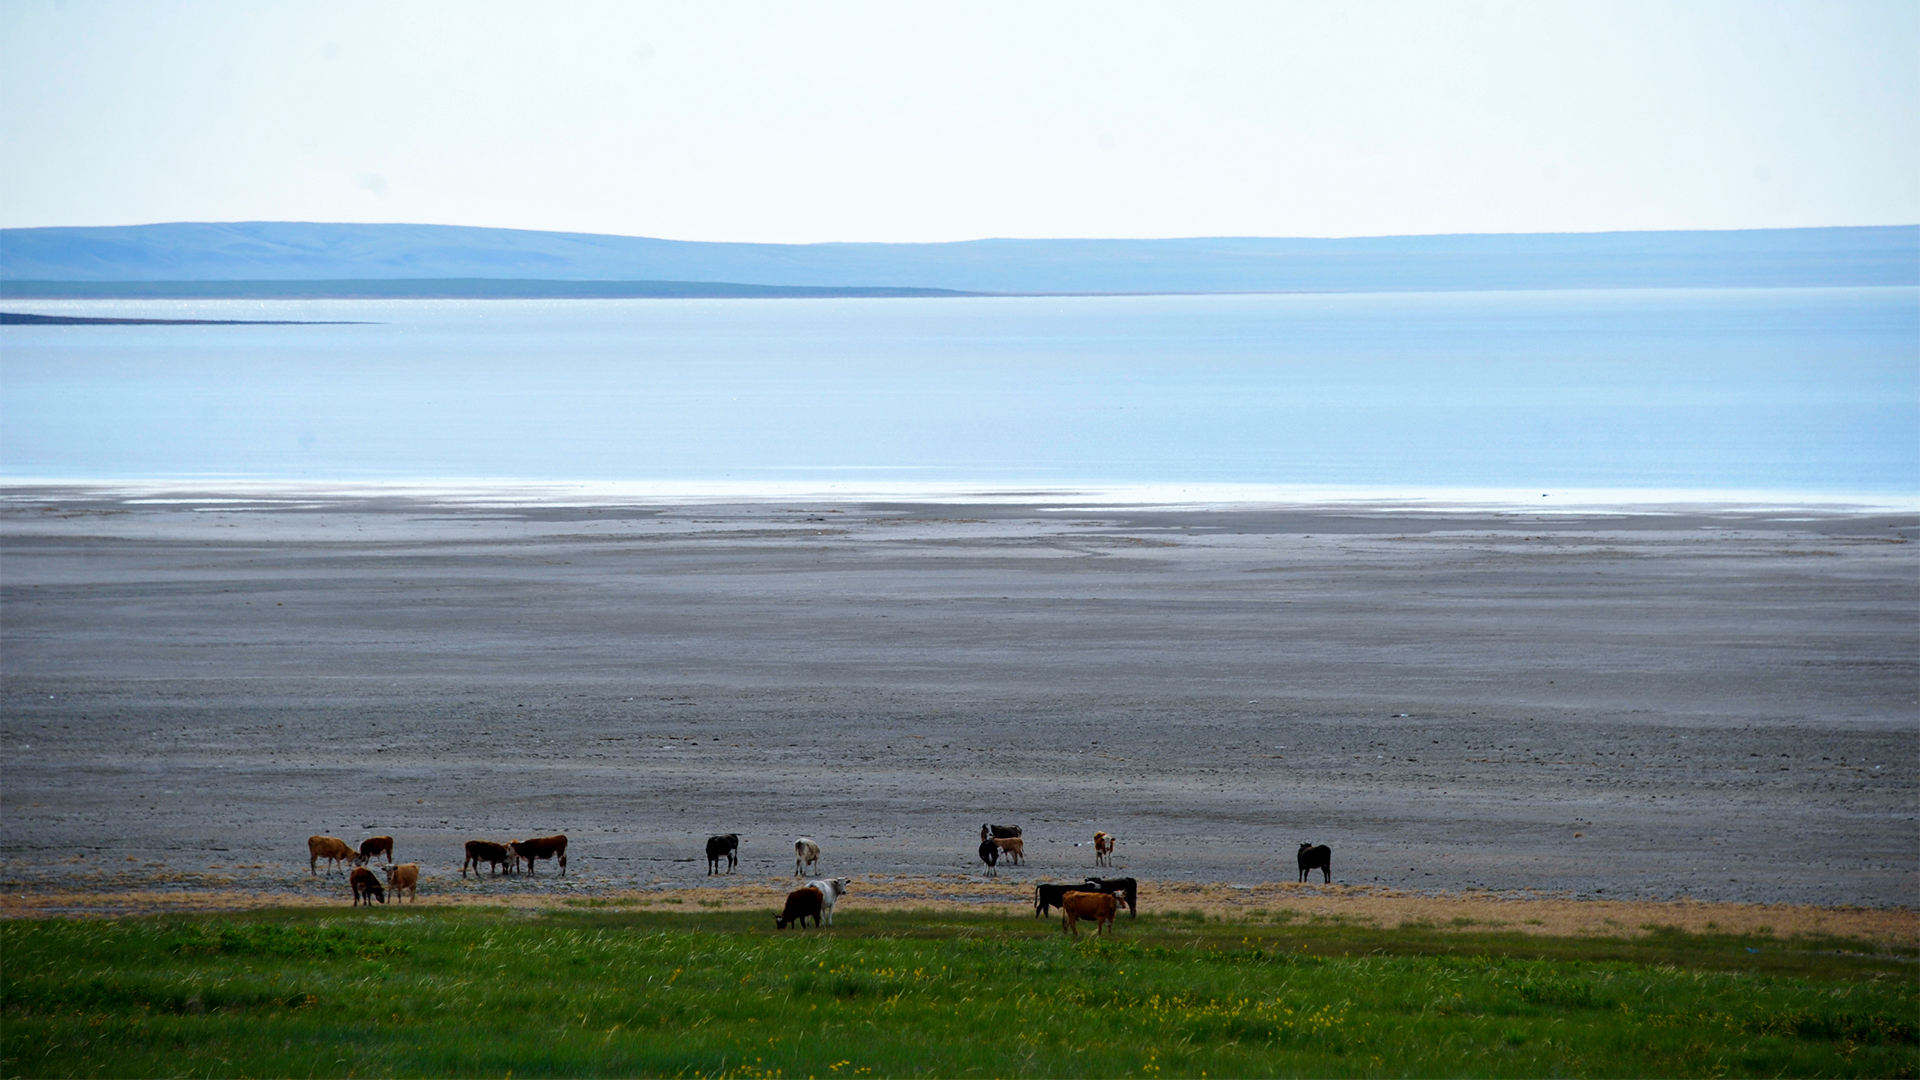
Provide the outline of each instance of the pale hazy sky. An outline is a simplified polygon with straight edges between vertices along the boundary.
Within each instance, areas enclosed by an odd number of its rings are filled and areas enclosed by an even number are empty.
[[[940,240],[988,237],[1315,236],[1920,223],[1920,2],[1886,2],[1286,3],[442,3],[417,0],[203,3],[8,0],[0,6],[0,227],[248,220],[405,221],[746,241]]]

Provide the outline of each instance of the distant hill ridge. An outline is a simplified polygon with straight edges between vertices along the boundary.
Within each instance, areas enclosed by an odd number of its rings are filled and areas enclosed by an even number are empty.
[[[1760,230],[1422,236],[1336,239],[1220,238],[1145,240],[987,240],[925,244],[838,243],[799,245],[689,242],[634,237],[434,225],[247,222],[0,230],[0,295],[71,295],[50,283],[346,282],[379,291],[378,282],[459,280],[601,283],[601,295],[706,295],[697,290],[752,286],[853,291],[942,290],[977,293],[1093,293],[1454,290],[1475,289],[1920,285],[1920,225]],[[213,295],[226,286],[200,286],[174,295]],[[426,295],[419,286],[394,285],[398,295]],[[642,284],[666,291],[635,291]]]

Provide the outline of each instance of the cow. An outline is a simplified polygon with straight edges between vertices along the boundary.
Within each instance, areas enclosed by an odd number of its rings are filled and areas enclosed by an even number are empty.
[[[1086,882],[1087,886],[1095,890],[1113,894],[1128,907],[1131,917],[1137,918],[1137,882],[1133,877],[1117,878],[1103,878],[1087,877]]]
[[[1071,883],[1040,883],[1035,886],[1034,906],[1036,918],[1045,916],[1050,909],[1062,906],[1062,898],[1067,891],[1088,891],[1091,887],[1086,881]]]
[[[776,917],[776,928],[782,930],[796,923],[804,928],[804,920],[810,917],[814,919],[816,928],[820,925],[823,897],[821,890],[811,887],[804,887],[791,892],[787,898],[783,912]]]
[[[1103,831],[1097,831],[1093,838],[1097,866],[1112,866],[1112,855],[1116,840],[1111,834]]]
[[[796,839],[794,846],[796,861],[794,876],[798,877],[803,876],[803,867],[807,870],[811,870],[817,862],[820,856],[820,849],[817,843],[810,838],[802,837]]]
[[[997,863],[1001,854],[1001,849],[993,839],[981,840],[978,850],[979,857],[987,866],[987,876],[997,877]]]
[[[359,906],[363,899],[369,907],[376,897],[382,904],[386,903],[386,895],[376,875],[370,870],[363,868],[355,868],[348,877],[353,898],[353,906]]]
[[[374,856],[384,854],[389,865],[393,864],[393,848],[394,842],[392,836],[378,836],[367,839],[361,844],[356,860],[356,865],[368,865]]]
[[[525,861],[530,875],[534,872],[536,859],[556,858],[562,877],[566,875],[568,839],[564,833],[551,836],[511,842],[507,847],[514,856]]]
[[[355,852],[344,840],[337,837],[316,835],[309,837],[310,873],[317,876],[317,861],[323,858],[328,859],[330,872],[335,862],[341,863],[343,867],[349,865],[355,857]]]
[[[1004,856],[1014,865],[1024,864],[1024,840],[1015,836],[1014,838],[996,838],[990,841],[1000,848]]]
[[[981,840],[998,838],[999,839],[1018,838],[1022,836],[1022,829],[1018,826],[1007,826],[982,824],[981,832]]]
[[[513,857],[506,845],[484,840],[472,840],[465,843],[465,860],[460,869],[464,878],[470,865],[477,878],[478,866],[483,862],[490,863],[496,876],[504,869],[511,874]]]
[[[850,880],[846,878],[808,880],[806,887],[817,889],[821,892],[824,915],[826,925],[833,925],[835,905],[838,899],[846,893]]]
[[[1084,919],[1096,922],[1096,933],[1110,931],[1116,914],[1118,904],[1114,895],[1106,892],[1070,891],[1062,896],[1063,932],[1070,932],[1077,938],[1077,922]]]
[[[739,839],[736,833],[710,836],[706,842],[706,855],[708,863],[708,876],[719,873],[718,864],[723,857],[727,862],[727,873],[733,873],[738,863],[738,852]]]
[[[1302,843],[1298,849],[1297,860],[1299,872],[1299,883],[1308,881],[1310,871],[1317,868],[1323,873],[1323,883],[1330,883],[1330,848],[1325,845],[1314,846],[1308,843]]]
[[[397,900],[403,891],[409,894],[411,902],[417,902],[417,887],[419,876],[419,864],[410,863],[386,867],[387,886],[394,894]]]

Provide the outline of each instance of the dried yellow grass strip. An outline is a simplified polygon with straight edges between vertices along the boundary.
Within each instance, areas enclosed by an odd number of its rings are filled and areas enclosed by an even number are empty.
[[[1252,885],[1141,880],[1139,889],[1142,911],[1194,913],[1234,921],[1283,923],[1298,920],[1333,920],[1383,928],[1415,925],[1466,931],[1501,931],[1553,936],[1637,937],[1664,927],[1693,933],[1772,934],[1782,937],[1828,935],[1906,946],[1920,945],[1920,912],[1906,908],[1882,909],[1678,901],[1585,900],[1477,892],[1432,894],[1404,892],[1382,887],[1267,883]],[[347,906],[344,887],[310,892],[240,888],[64,890],[0,895],[0,918],[93,917],[174,912],[218,912],[266,908]],[[776,910],[795,882],[739,881],[691,887],[632,889],[600,888],[504,892],[447,884],[420,897],[420,905],[562,909],[570,906],[630,910]],[[926,910],[1019,915],[1031,913],[1030,886],[961,875],[918,876],[874,874],[854,878],[843,910]]]

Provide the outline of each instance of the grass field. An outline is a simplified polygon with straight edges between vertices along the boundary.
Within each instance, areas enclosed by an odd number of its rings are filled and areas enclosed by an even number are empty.
[[[1311,1076],[1920,1076],[1920,969],[1913,949],[1833,939],[1655,933],[1633,938],[1553,937],[1414,926],[1387,929],[1270,917],[1254,923],[1170,914],[1123,918],[1111,939],[1066,939],[1055,924],[993,912],[843,910],[834,929],[775,932],[766,911],[644,910],[595,903],[536,912],[495,908],[283,910],[230,915],[0,923],[0,1072],[7,1076],[614,1075],[849,1077],[914,1075]]]

